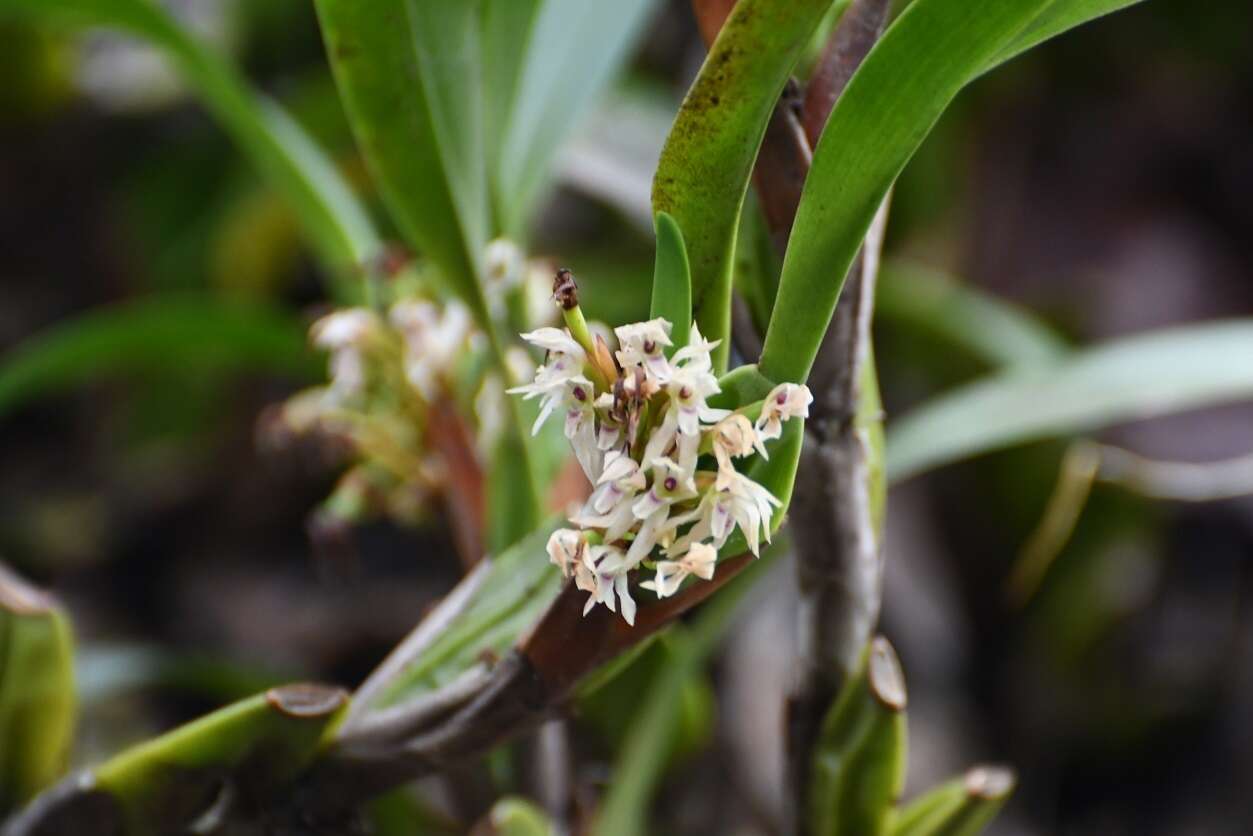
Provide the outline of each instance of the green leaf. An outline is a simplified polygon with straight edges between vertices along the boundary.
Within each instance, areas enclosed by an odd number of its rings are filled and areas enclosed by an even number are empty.
[[[540,528],[492,560],[488,576],[478,589],[473,600],[423,653],[394,678],[369,709],[386,707],[446,684],[480,660],[484,652],[501,656],[512,647],[523,630],[532,624],[559,592],[561,587],[559,571],[547,559],[545,548],[548,537],[563,520],[553,517]]]
[[[767,549],[762,557],[702,605],[690,630],[675,640],[671,662],[644,696],[636,719],[625,737],[626,743],[619,756],[608,791],[600,810],[594,831],[599,836],[635,836],[652,832],[647,825],[646,815],[651,797],[662,777],[681,716],[676,708],[685,686],[702,668],[729,628],[741,602],[757,580],[764,576],[779,549]]]
[[[494,804],[488,815],[492,828],[491,833],[495,836],[550,836],[554,831],[546,814],[538,807],[525,799],[517,798],[504,798]]]
[[[1070,29],[1094,19],[1134,5],[1143,0],[1054,0],[1004,49],[994,56],[987,66],[989,70],[1049,39]]]
[[[888,426],[888,475],[893,482],[959,459],[1024,442],[1094,430],[1117,423],[1253,397],[1253,320],[1245,319],[1174,328],[1115,341],[1082,351],[1047,366],[1015,369],[963,387],[928,402]]]
[[[264,798],[295,777],[318,753],[343,716],[348,704],[347,695],[340,689],[316,685],[294,685],[277,688],[219,710],[171,732],[123,752],[95,770],[96,786],[119,801],[128,825],[126,833],[136,836],[183,832],[211,804],[226,778],[231,778],[235,790],[247,798]]]
[[[479,10],[476,3],[427,0],[379,0],[367,4],[353,0],[317,0],[316,5],[329,58],[356,140],[396,222],[411,244],[434,262],[447,286],[467,303],[485,329],[491,327],[479,282],[481,258],[489,233],[480,73]]]
[[[152,298],[100,309],[60,323],[32,337],[0,357],[0,416],[36,396],[81,384],[108,375],[161,370],[193,375],[214,372],[267,371],[304,379],[316,376],[319,362],[307,345],[303,322],[280,311],[193,295]]]
[[[526,45],[514,77],[516,87],[494,174],[502,232],[518,240],[525,238],[529,215],[549,177],[553,156],[577,126],[580,118],[620,69],[655,4],[655,0],[618,0],[608,3],[588,3],[584,0],[542,0],[529,30],[520,27],[511,33],[513,39]],[[525,18],[522,7],[502,14],[492,7],[534,5],[534,0],[489,0],[487,30],[494,43],[501,43],[499,26],[492,26],[493,13]],[[515,44],[505,39],[508,50],[501,58],[501,65],[492,70],[499,53],[484,53],[493,56],[485,65],[497,84],[507,83],[503,68],[513,68]],[[496,92],[488,92],[489,104]]]
[[[277,104],[249,88],[234,67],[189,34],[155,3],[138,0],[0,0],[0,16],[16,13],[74,25],[98,25],[116,28],[144,39],[159,48],[256,167],[285,198],[297,216],[310,243],[332,275],[339,277],[340,294],[349,300],[361,297],[358,267],[373,257],[378,249],[377,236],[366,212],[327,156]]]
[[[1003,767],[983,766],[969,770],[963,777],[944,783],[912,801],[901,812],[891,832],[891,836],[978,836],[996,815],[1014,790],[1016,781],[1012,771]]]
[[[826,715],[814,750],[809,798],[809,830],[817,836],[881,836],[889,831],[894,804],[903,789],[906,759],[905,685],[896,654],[883,638],[875,638],[867,650],[859,673],[848,681]]]
[[[76,708],[71,627],[64,612],[47,594],[33,588],[0,563],[0,817],[57,780],[67,767],[75,722]]]
[[[770,116],[789,75],[815,27],[831,5],[831,0],[741,0],[730,14],[685,99],[663,149],[653,183],[653,210],[671,214],[683,231],[691,264],[693,313],[704,337],[723,341],[714,354],[715,370],[725,371],[729,352],[731,274],[739,216],[756,154]]]
[[[815,151],[785,255],[778,294],[759,365],[767,378],[802,383],[808,376],[846,276],[874,216],[894,180],[956,94],[1048,6],[1051,0],[1005,0],[977,3],[966,0],[916,0],[897,19],[861,65],[838,100]]]
[[[656,259],[651,302],[651,318],[662,317],[671,322],[673,327],[671,338],[674,345],[668,353],[672,354],[677,349],[687,345],[692,319],[691,312],[691,281],[690,270],[682,233],[674,219],[665,212],[659,212],[655,218],[656,238]]]
[[[917,263],[896,259],[882,264],[876,296],[876,311],[880,316],[898,321],[914,331],[930,331],[949,344],[960,347],[992,366],[1014,366],[1047,364],[1061,359],[1069,350],[1067,343],[1047,325],[1027,312],[1007,302]]]

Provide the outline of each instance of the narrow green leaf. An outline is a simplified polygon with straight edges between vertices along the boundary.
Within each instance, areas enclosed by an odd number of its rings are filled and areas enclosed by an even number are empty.
[[[486,160],[493,200],[494,215],[498,230],[505,227],[503,219],[509,211],[499,192],[498,172],[506,134],[535,21],[543,0],[482,0],[482,45],[484,60],[482,70],[484,113],[484,133]]]
[[[653,210],[671,213],[683,231],[691,264],[693,313],[705,338],[723,341],[714,354],[715,370],[725,371],[729,354],[731,272],[739,217],[756,154],[770,116],[789,75],[810,36],[830,6],[832,0],[741,0],[730,14],[685,99],[663,149],[653,183]]]
[[[903,675],[893,649],[883,638],[875,638],[868,649],[860,672],[848,681],[827,714],[814,749],[809,798],[809,830],[817,836],[880,836],[889,832],[894,805],[903,788],[906,760],[905,688]]]
[[[802,383],[811,369],[847,273],[874,216],[890,186],[956,94],[1048,6],[1051,0],[1003,0],[973,3],[968,0],[916,0],[897,19],[861,65],[836,104],[815,151],[785,255],[779,290],[759,365],[767,378]]]
[[[426,0],[380,0],[366,4],[352,0],[317,0],[316,5],[330,62],[357,142],[394,218],[409,242],[434,262],[447,286],[467,303],[482,325],[491,328],[479,281],[479,265],[488,235],[488,209],[483,140],[477,4]]]
[[[673,218],[665,212],[659,212],[655,218],[656,240],[656,257],[650,313],[651,318],[662,317],[671,322],[673,327],[671,338],[674,345],[670,350],[670,354],[688,343],[691,324],[691,275],[682,232]]]
[[[1069,350],[1067,343],[1045,323],[1018,307],[917,263],[901,260],[888,260],[881,268],[876,297],[876,313],[883,318],[897,321],[914,331],[931,332],[949,344],[960,347],[992,366],[1018,366],[1047,364],[1061,359]]]
[[[499,156],[495,179],[502,232],[517,239],[525,239],[530,212],[548,180],[554,155],[577,126],[581,116],[616,75],[656,4],[655,0],[617,0],[607,3],[589,3],[584,0],[542,0],[530,31],[517,29],[512,36],[527,45],[516,75],[517,88]],[[495,5],[531,5],[517,0],[488,0]],[[521,15],[521,9],[509,14]]]
[[[248,87],[235,68],[180,27],[158,4],[141,0],[0,0],[0,16],[17,13],[61,23],[114,27],[144,39],[161,49],[182,77],[257,168],[284,197],[295,212],[310,243],[332,275],[340,277],[340,295],[350,299],[360,298],[358,268],[377,253],[378,241],[370,219],[352,191],[322,150],[278,105]]]
[[[295,777],[314,757],[346,711],[348,700],[343,690],[319,685],[294,685],[277,688],[222,709],[118,755],[95,770],[96,785],[120,802],[128,825],[127,833],[139,836],[184,832],[205,809],[227,778],[233,779],[235,790],[250,798],[264,797]]]
[[[891,836],[978,836],[996,815],[1014,790],[1016,781],[1012,771],[1004,767],[982,766],[969,770],[962,778],[947,782],[911,802],[902,812],[891,832]]]
[[[637,836],[650,832],[646,817],[650,799],[660,781],[681,714],[676,708],[685,684],[700,671],[708,658],[717,649],[745,595],[772,564],[776,551],[767,549],[763,557],[704,604],[690,630],[675,645],[671,663],[644,696],[638,718],[626,736],[626,743],[614,768],[613,779],[599,813],[594,832],[601,836]]]
[[[545,548],[548,537],[562,521],[554,518],[492,560],[489,575],[478,589],[474,600],[424,653],[398,675],[370,708],[383,708],[446,684],[478,661],[485,652],[502,655],[515,644],[519,634],[535,620],[560,591],[559,572],[547,559]]]
[[[1253,397],[1253,320],[1232,320],[1175,328],[1123,339],[1078,352],[1054,364],[1010,370],[941,396],[888,425],[888,475],[894,482],[955,460],[1028,441],[1088,431],[1123,422]]]
[[[0,817],[57,780],[67,769],[76,713],[72,637],[67,615],[48,595],[30,586],[0,563]]]
[[[313,379],[320,363],[308,347],[303,324],[296,318],[276,310],[190,295],[152,298],[93,311],[58,324],[34,336],[0,357],[0,415],[41,394],[70,387],[108,375],[159,370],[187,373],[263,371]]]
[[[998,53],[985,68],[989,70],[1055,36],[1089,21],[1139,3],[1144,0],[1054,0],[1009,45]]]

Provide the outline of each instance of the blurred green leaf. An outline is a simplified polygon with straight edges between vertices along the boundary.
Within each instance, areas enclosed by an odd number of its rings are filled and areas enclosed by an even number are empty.
[[[907,756],[904,678],[894,651],[884,638],[873,639],[857,674],[848,681],[826,714],[814,751],[809,798],[809,830],[817,836],[881,836],[889,831],[895,802],[903,789]]]
[[[485,67],[496,84],[508,83],[503,73],[516,66],[515,87],[498,158],[498,169],[494,172],[501,231],[519,240],[525,237],[530,213],[549,176],[553,157],[625,61],[634,42],[655,5],[655,0],[624,0],[590,4],[583,0],[540,0],[529,29],[522,27],[505,36],[492,18],[501,16],[498,6],[517,6],[507,14],[521,21],[536,0],[488,0],[487,35],[495,43],[504,42],[508,48],[503,54],[495,53]],[[489,106],[499,93],[488,91]],[[516,42],[525,43],[525,49],[519,56]]]
[[[729,352],[731,272],[739,217],[757,151],[770,116],[789,75],[813,31],[830,6],[832,0],[793,0],[789,2],[741,0],[727,19],[685,99],[661,153],[653,185],[653,210],[670,213],[683,231],[691,264],[693,314],[705,338],[723,341],[714,354],[715,370],[725,371]]]
[[[0,357],[0,415],[39,395],[77,385],[107,375],[157,370],[193,375],[214,371],[266,371],[304,379],[316,376],[319,363],[307,345],[304,323],[280,311],[193,295],[157,297],[96,310],[56,325],[32,337]]]
[[[1070,350],[1066,342],[1043,322],[1012,304],[915,262],[893,258],[882,264],[876,297],[877,314],[898,321],[915,331],[930,331],[948,344],[960,347],[992,366],[1017,366],[1046,364],[1060,359]]]
[[[672,666],[684,663],[686,647],[690,640],[689,629],[679,623],[664,631],[655,641],[647,642],[643,652],[629,656],[630,663],[598,677],[594,688],[589,688],[586,682],[580,686],[577,713],[580,726],[588,725],[617,752],[627,745],[646,704],[640,700],[640,694],[647,693],[658,684]],[[671,707],[677,716],[672,734],[667,737],[660,758],[669,765],[707,745],[713,728],[714,695],[708,678],[694,674],[684,681]]]
[[[312,760],[347,709],[347,696],[342,690],[318,685],[294,685],[277,688],[231,705],[117,755],[95,770],[96,787],[114,797],[122,807],[129,835],[138,836],[184,832],[216,797],[226,778],[233,777],[234,790],[252,798],[263,798],[291,780]]]
[[[1011,771],[1002,767],[985,766],[972,769],[961,778],[947,782],[920,796],[904,808],[891,832],[892,836],[978,836],[997,814],[1015,787],[1015,777]]]
[[[114,27],[144,39],[161,49],[185,80],[266,178],[282,193],[296,213],[311,244],[333,276],[339,277],[341,293],[348,298],[358,297],[357,268],[375,254],[379,243],[369,217],[327,156],[276,103],[250,89],[235,68],[186,32],[157,4],[140,0],[0,0],[0,15],[19,14],[36,15],[53,22]]]
[[[1079,352],[1050,365],[1011,370],[957,389],[920,406],[888,426],[888,475],[894,482],[955,460],[1023,442],[1093,430],[1116,423],[1253,397],[1253,320],[1230,320],[1169,329],[1115,341]]]
[[[329,58],[356,140],[392,214],[408,241],[437,265],[444,281],[474,312],[479,322],[490,329],[488,311],[479,285],[480,263],[489,232],[488,199],[484,154],[478,4],[429,0],[380,0],[368,4],[350,0],[317,0],[316,5]]]
[[[635,720],[625,734],[625,743],[613,771],[613,778],[599,812],[594,832],[601,836],[634,836],[654,832],[648,828],[647,814],[651,798],[663,776],[682,717],[679,702],[686,684],[699,673],[732,624],[732,620],[747,593],[767,571],[782,548],[778,546],[763,551],[763,556],[706,602],[699,611],[690,629],[683,634],[674,636],[672,660],[644,695]]]
[[[552,825],[543,811],[530,802],[520,798],[506,798],[497,802],[492,808],[488,815],[494,836],[550,836],[553,832]]]
[[[72,638],[68,617],[50,597],[30,586],[0,563],[0,817],[57,780],[66,769],[73,737],[76,709]]]
[[[656,240],[656,261],[654,274],[650,317],[655,318],[662,317],[672,323],[671,339],[674,345],[668,354],[688,344],[691,325],[691,278],[687,254],[682,233],[674,219],[665,212],[659,212],[655,218]]]

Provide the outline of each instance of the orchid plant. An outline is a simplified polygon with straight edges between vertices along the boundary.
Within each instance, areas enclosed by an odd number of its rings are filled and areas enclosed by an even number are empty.
[[[563,135],[618,68],[653,6],[648,0],[315,1],[331,68],[365,165],[414,261],[401,271],[380,271],[380,236],[344,178],[280,108],[245,85],[236,72],[145,0],[0,0],[0,9],[117,26],[155,41],[293,208],[321,261],[340,306],[313,323],[311,341],[329,355],[329,380],[282,405],[278,426],[293,434],[316,430],[347,443],[349,468],[331,503],[349,521],[378,512],[409,523],[427,518],[437,497],[465,505],[464,579],[353,694],[322,685],[275,689],[89,769],[40,795],[6,827],[5,836],[59,832],[164,833],[266,824],[266,832],[349,832],[368,799],[506,744],[618,675],[648,640],[702,602],[719,618],[766,562],[790,507],[800,585],[801,682],[792,702],[790,801],[781,832],[844,836],[975,834],[1012,791],[1012,772],[984,767],[903,805],[906,691],[895,653],[875,632],[881,584],[882,429],[869,329],[884,216],[893,182],[939,116],[964,85],[1045,39],[1126,4],[1127,0],[915,0],[894,18],[887,0],[694,0],[710,52],[675,118],[652,182],[656,259],[648,320],[601,325],[585,318],[573,272],[548,273],[526,254],[528,233]],[[594,819],[599,833],[643,834],[649,779],[614,783]],[[14,612],[49,665],[65,666],[54,606]],[[781,246],[778,271],[741,267],[752,224]],[[499,808],[536,827],[492,832],[545,833],[564,826],[513,804]],[[582,481],[574,491],[555,491],[568,454]],[[805,80],[804,107],[782,96],[795,75]],[[26,802],[48,783],[46,771],[15,800]],[[459,448],[441,441],[440,424],[451,422]],[[568,447],[554,455],[545,440],[560,431]],[[751,180],[760,207],[744,211]],[[468,491],[451,488],[473,470]]]

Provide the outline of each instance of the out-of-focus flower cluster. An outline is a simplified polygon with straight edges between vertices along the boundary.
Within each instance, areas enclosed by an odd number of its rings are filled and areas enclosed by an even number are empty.
[[[313,433],[346,446],[350,466],[318,514],[344,522],[384,515],[404,524],[418,523],[428,512],[432,496],[447,484],[446,461],[432,441],[432,422],[451,418],[474,434],[466,439],[481,462],[487,459],[508,418],[504,379],[488,355],[487,339],[463,303],[431,295],[414,275],[402,273],[379,290],[389,298],[376,306],[337,309],[313,323],[310,332],[312,343],[329,354],[328,383],[295,394],[279,410],[275,437]],[[485,255],[484,287],[495,317],[507,319],[512,312],[533,323],[532,309],[549,318],[552,314],[551,302],[528,299],[535,284],[545,296],[549,273],[534,275],[539,266],[527,263],[515,245],[503,240],[491,243]],[[515,380],[530,374],[531,361],[520,347],[507,354]],[[504,310],[505,300],[513,300],[521,312]]]
[[[690,342],[677,348],[671,341],[672,323],[660,318],[615,328],[618,350],[612,353],[601,338],[592,339],[585,328],[578,339],[569,328],[544,327],[521,336],[547,353],[532,382],[508,391],[541,401],[534,430],[555,413],[564,423],[565,434],[594,491],[570,521],[573,527],[557,530],[548,542],[549,558],[589,596],[584,612],[601,603],[633,624],[637,607],[630,593],[630,573],[643,565],[656,575],[640,585],[663,597],[674,594],[689,575],[709,581],[714,575],[717,553],[737,527],[754,555],[770,536],[772,516],[781,503],[769,491],[736,468],[733,460],[758,455],[768,459],[766,443],[781,436],[783,421],[807,414],[812,397],[804,385],[782,384],[770,392],[759,408],[733,412],[708,406],[708,399],[720,391],[710,356],[717,343],[705,341],[693,323]]]

